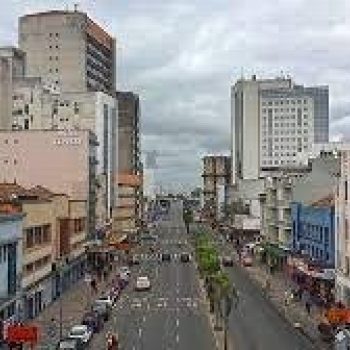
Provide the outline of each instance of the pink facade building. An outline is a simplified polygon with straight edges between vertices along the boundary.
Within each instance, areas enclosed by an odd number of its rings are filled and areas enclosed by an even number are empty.
[[[77,200],[86,200],[88,204],[88,217],[92,220],[95,216],[95,203],[96,199],[95,190],[96,147],[97,143],[95,135],[87,130],[72,130],[68,131],[58,130],[27,130],[25,131],[0,131],[0,181],[11,183],[16,182],[27,188],[40,185],[55,193],[64,193]],[[93,229],[94,223],[92,222],[90,228]]]

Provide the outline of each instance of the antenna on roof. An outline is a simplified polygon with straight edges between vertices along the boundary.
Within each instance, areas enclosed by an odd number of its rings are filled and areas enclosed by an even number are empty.
[[[74,3],[74,12],[77,12],[78,10],[79,4],[78,3]]]

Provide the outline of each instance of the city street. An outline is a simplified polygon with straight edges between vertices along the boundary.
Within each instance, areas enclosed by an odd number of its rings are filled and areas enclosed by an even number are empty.
[[[229,334],[234,346],[234,350],[266,350],[280,348],[284,350],[306,350],[315,348],[311,342],[288,322],[283,316],[279,314],[275,306],[263,295],[262,291],[257,285],[253,283],[244,269],[235,263],[233,267],[224,268],[239,292],[240,300],[238,308],[231,313],[229,323]],[[225,244],[220,244],[219,247],[227,255],[232,254],[232,249]]]
[[[204,307],[203,301],[200,296],[200,291],[195,267],[193,262],[185,263],[179,261],[180,253],[190,251],[184,226],[182,222],[182,207],[180,203],[173,206],[165,220],[160,223],[153,233],[160,237],[157,246],[160,253],[171,253],[171,262],[159,262],[154,254],[149,253],[146,246],[141,247],[141,264],[132,268],[132,278],[129,292],[124,294],[118,304],[115,316],[116,328],[120,336],[123,349],[141,349],[145,350],[162,349],[193,349],[210,350],[215,349],[215,342]],[[151,279],[152,287],[150,291],[140,292],[133,291],[134,282],[137,276],[147,275]],[[177,245],[181,241],[181,246]]]

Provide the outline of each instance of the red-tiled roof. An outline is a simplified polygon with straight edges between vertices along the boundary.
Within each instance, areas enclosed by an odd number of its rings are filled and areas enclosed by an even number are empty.
[[[0,183],[0,199],[1,201],[5,201],[12,200],[19,197],[20,196],[26,196],[29,194],[27,190],[23,187],[15,183]]]

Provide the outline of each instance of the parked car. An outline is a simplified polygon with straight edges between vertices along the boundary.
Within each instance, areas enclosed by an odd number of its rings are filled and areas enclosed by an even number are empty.
[[[223,257],[222,258],[222,265],[226,267],[233,266],[233,260],[231,256],[225,256]]]
[[[242,262],[243,266],[252,266],[253,262],[253,260],[251,256],[246,254],[242,256]]]
[[[140,264],[140,260],[138,255],[136,253],[134,256],[133,254],[129,260],[129,264],[130,266],[134,265],[138,265]]]
[[[110,309],[106,303],[95,300],[95,301],[92,306],[92,310],[103,317],[104,321],[108,321],[109,319],[110,313]]]
[[[96,302],[105,303],[109,308],[113,308],[112,307],[114,304],[113,298],[109,295],[105,296],[102,296],[97,299]]]
[[[186,253],[181,253],[180,257],[180,261],[185,263],[190,262],[190,254]]]
[[[171,260],[171,254],[169,253],[162,253],[161,256],[161,260],[164,261],[170,262]]]
[[[88,344],[90,341],[92,337],[92,331],[88,326],[84,325],[76,325],[71,328],[71,329],[68,336],[71,339],[76,339],[80,340],[83,344]]]
[[[120,275],[125,274],[129,276],[131,275],[131,271],[130,271],[129,267],[125,266],[119,268],[119,273]]]
[[[146,276],[142,276],[137,278],[135,288],[136,291],[140,291],[149,290],[151,288],[151,284],[149,278]]]
[[[93,332],[94,333],[99,333],[103,328],[103,317],[99,314],[95,312],[88,312],[84,314],[82,320],[82,324],[88,326]]]
[[[82,350],[84,349],[84,345],[82,341],[80,339],[76,338],[75,339],[71,338],[67,338],[62,340],[57,344],[56,350]]]

